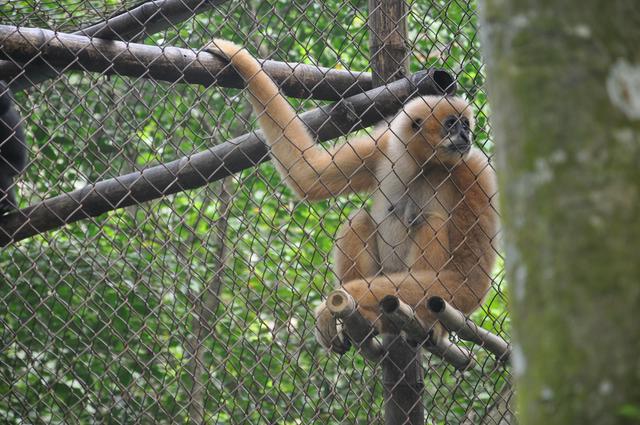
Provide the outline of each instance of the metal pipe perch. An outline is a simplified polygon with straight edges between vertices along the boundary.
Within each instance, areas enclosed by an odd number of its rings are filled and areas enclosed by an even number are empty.
[[[422,345],[423,348],[439,357],[459,370],[466,370],[476,364],[470,351],[453,343],[446,338],[434,338],[434,332],[424,325],[415,314],[414,310],[396,296],[388,295],[381,300],[380,304],[380,308],[384,318],[396,326],[398,330],[406,334],[408,341],[418,345]]]
[[[500,361],[504,362],[508,361],[510,354],[510,346],[504,339],[478,326],[461,312],[453,307],[441,297],[431,297],[427,302],[427,308],[436,315],[437,319],[451,332],[456,332],[461,339],[473,342],[482,346],[495,355]]]
[[[355,301],[349,293],[342,289],[338,289],[329,294],[326,303],[327,307],[334,317],[340,319],[343,324],[343,329],[350,340],[361,352],[364,357],[370,361],[377,362],[383,357],[384,351],[380,343],[373,338],[376,334],[374,326],[360,314],[357,310]]]
[[[397,297],[398,296],[388,295],[381,300],[379,304],[382,316],[397,328],[398,333],[404,333],[408,341],[416,345],[422,345],[430,338],[430,330],[425,327],[415,314],[412,308]]]

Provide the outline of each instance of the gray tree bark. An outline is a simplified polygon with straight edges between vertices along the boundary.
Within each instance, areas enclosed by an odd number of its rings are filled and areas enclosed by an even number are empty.
[[[495,138],[515,339],[512,361],[517,383],[518,409],[521,424],[636,424],[640,422],[640,343],[637,315],[640,310],[640,19],[637,1],[553,0],[485,0],[482,5],[483,45],[488,72],[493,134]]]

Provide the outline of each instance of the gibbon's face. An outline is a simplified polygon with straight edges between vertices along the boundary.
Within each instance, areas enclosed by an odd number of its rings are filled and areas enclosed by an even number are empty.
[[[424,96],[409,102],[399,116],[400,121],[399,138],[403,140],[409,153],[419,164],[423,165],[435,159],[446,165],[454,165],[467,156],[472,146],[473,117],[471,109],[463,99],[455,97]]]

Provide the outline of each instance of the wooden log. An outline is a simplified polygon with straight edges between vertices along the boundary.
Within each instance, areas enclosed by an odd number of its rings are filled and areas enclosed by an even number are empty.
[[[458,310],[453,307],[441,297],[431,297],[427,302],[427,308],[434,313],[440,322],[451,332],[456,332],[459,337],[465,340],[473,342],[482,346],[495,355],[499,360],[504,362],[508,361],[510,354],[510,346],[504,339],[480,327]]]
[[[406,334],[408,341],[416,345],[420,345],[428,351],[436,355],[455,367],[461,371],[473,366],[474,362],[472,355],[469,351],[456,345],[444,337],[439,340],[433,337],[433,330],[424,325],[417,316],[412,308],[397,297],[398,296],[388,295],[383,298],[380,303],[380,308],[384,318],[394,325],[398,330]]]
[[[79,30],[73,33],[79,35],[125,41],[133,41],[164,30],[185,20],[195,15],[227,2],[229,0],[154,0],[142,4],[111,17],[104,21]],[[10,88],[15,92],[19,91],[54,77],[61,72],[43,64],[34,63],[23,68],[11,61],[0,61],[0,80],[10,81]]]
[[[27,63],[36,61],[52,69],[89,71],[107,75],[117,75],[138,78],[148,78],[160,81],[198,84],[206,86],[215,85],[231,88],[244,88],[244,81],[228,62],[210,53],[168,46],[163,47],[92,38],[87,36],[68,34],[35,28],[29,28],[0,25],[0,57]],[[265,72],[278,84],[285,95],[302,99],[335,100],[361,93],[371,88],[371,74],[317,67],[310,65],[263,60],[262,65]]]
[[[0,247],[89,217],[96,217],[106,212],[148,201],[189,189],[197,188],[268,160],[268,150],[260,132],[253,132],[220,144],[209,149],[180,159],[114,178],[104,180],[74,191],[50,198],[28,207],[0,217]],[[454,87],[450,84],[453,79],[447,72],[431,69],[393,83],[302,114],[301,118],[319,141],[326,141],[372,125],[393,114],[409,99],[418,94],[442,94],[442,87]]]
[[[376,333],[372,323],[367,320],[358,312],[356,303],[349,293],[342,289],[338,289],[329,294],[326,303],[327,307],[334,317],[342,320],[344,331],[352,343],[360,350],[362,355],[369,360],[376,362],[383,358],[384,352],[380,343],[373,338]]]
[[[139,40],[177,25],[196,15],[210,10],[227,2],[229,0],[157,0],[144,3],[101,22],[76,31],[75,34],[107,39],[129,41]]]
[[[386,354],[382,362],[382,378],[385,410],[384,415],[386,425],[397,425],[401,424],[424,425],[424,407],[422,401],[422,397],[424,390],[424,371],[420,360],[422,356],[419,348],[413,347],[400,336],[391,334],[383,334],[383,348]]]

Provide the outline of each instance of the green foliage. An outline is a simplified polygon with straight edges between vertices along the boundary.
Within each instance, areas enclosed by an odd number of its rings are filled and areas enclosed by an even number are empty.
[[[0,416],[10,423],[186,423],[194,384],[192,341],[201,343],[206,423],[369,423],[381,420],[382,391],[379,372],[352,352],[340,358],[323,353],[314,341],[312,309],[334,286],[330,255],[339,223],[368,200],[359,196],[308,205],[294,200],[269,163],[226,180],[232,203],[226,213],[219,183],[84,221],[4,249],[0,262],[0,318],[3,328],[0,355]],[[21,182],[22,206],[99,181],[208,148],[255,126],[242,97],[235,91],[69,72],[42,85],[30,95],[18,95],[31,143],[32,164]],[[367,2],[359,1],[290,2],[275,0],[268,2],[229,3],[148,39],[147,43],[200,47],[214,35],[250,45],[252,50],[274,59],[356,70],[368,70]],[[455,71],[463,92],[476,104],[478,125],[477,143],[491,153],[481,63],[478,52],[475,6],[461,1],[414,2],[408,18],[413,71],[435,64]],[[480,368],[460,375],[431,357],[427,364],[425,404],[431,423],[457,423],[472,410],[481,416],[509,374],[475,346]],[[29,1],[0,4],[0,15],[5,23],[70,29],[101,17],[93,8],[114,11],[119,2],[61,0],[36,10]],[[504,334],[509,328],[501,263],[495,272],[497,284],[474,319],[488,329]],[[211,282],[219,282],[221,288],[211,312],[204,305]],[[312,100],[293,102],[301,110],[317,106]],[[433,52],[449,44],[449,53],[435,57]],[[221,220],[226,221],[226,235],[219,234]],[[210,319],[198,326],[198,314]]]

